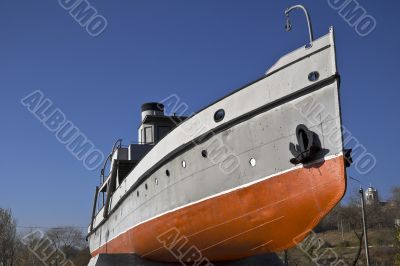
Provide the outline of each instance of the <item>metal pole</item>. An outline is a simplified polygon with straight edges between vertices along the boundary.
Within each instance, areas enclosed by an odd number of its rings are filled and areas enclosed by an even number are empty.
[[[284,253],[284,259],[285,263],[284,261],[285,265],[286,266],[288,266],[289,265],[288,260],[288,253],[287,252],[289,251],[285,250]]]
[[[285,15],[287,19],[286,26],[286,30],[289,31],[290,31],[291,27],[291,24],[289,20],[289,14],[292,10],[297,9],[301,9],[305,14],[307,21],[309,33],[310,46],[312,46],[314,39],[313,30],[311,20],[309,14],[307,10],[304,6],[300,5],[297,5],[290,7],[285,10]]]
[[[341,224],[340,222],[341,227],[341,231],[342,241],[344,241],[344,234],[343,225],[343,221],[341,218]]]
[[[363,227],[365,246],[366,258],[367,266],[371,265],[370,264],[369,251],[368,239],[367,230],[367,224],[365,207],[364,198],[364,192],[362,187],[360,187],[359,191],[361,198],[362,216]]]

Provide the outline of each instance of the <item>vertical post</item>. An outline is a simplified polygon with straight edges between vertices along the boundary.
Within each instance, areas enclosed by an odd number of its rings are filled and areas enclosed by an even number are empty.
[[[284,260],[285,266],[288,266],[289,265],[288,260],[288,255],[287,250],[284,250]]]
[[[363,228],[365,245],[365,249],[367,266],[369,266],[370,265],[369,250],[368,242],[367,227],[366,213],[365,210],[364,193],[363,188],[360,188],[359,191],[361,199],[362,215]]]
[[[344,235],[343,224],[343,220],[342,218],[340,223],[341,227],[341,231],[342,241],[344,241]]]
[[[93,224],[96,214],[97,198],[98,198],[99,188],[100,187],[96,186],[94,197],[93,207],[92,210],[92,214],[90,228],[90,233],[93,229]]]

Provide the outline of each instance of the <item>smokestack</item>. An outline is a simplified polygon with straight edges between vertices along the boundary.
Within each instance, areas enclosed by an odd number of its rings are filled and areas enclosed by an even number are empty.
[[[164,105],[160,103],[154,102],[150,102],[148,103],[144,103],[141,108],[141,114],[142,122],[146,116],[149,115],[156,115],[163,116],[164,114]]]

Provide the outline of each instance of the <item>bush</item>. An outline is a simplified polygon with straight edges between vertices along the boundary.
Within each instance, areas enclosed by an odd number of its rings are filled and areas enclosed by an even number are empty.
[[[344,240],[346,241],[342,241],[336,246],[340,248],[346,247],[350,247],[351,245],[350,241]]]
[[[400,252],[396,255],[395,260],[395,264],[396,266],[400,266]],[[399,248],[400,246],[400,227],[397,231],[397,244]]]

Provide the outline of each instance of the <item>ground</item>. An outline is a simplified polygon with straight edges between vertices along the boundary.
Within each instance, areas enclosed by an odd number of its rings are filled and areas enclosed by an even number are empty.
[[[313,234],[302,243],[295,248],[288,250],[288,261],[290,266],[297,265],[329,265],[334,262],[332,265],[352,265],[358,249],[358,240],[354,232],[344,232],[342,237],[342,233],[337,231],[328,231],[326,232]],[[400,250],[396,245],[394,230],[386,229],[376,229],[368,231],[371,266],[374,265],[390,266],[394,265],[395,256]],[[357,265],[366,265],[365,259],[364,246]],[[277,255],[283,259],[285,254],[282,252]]]

